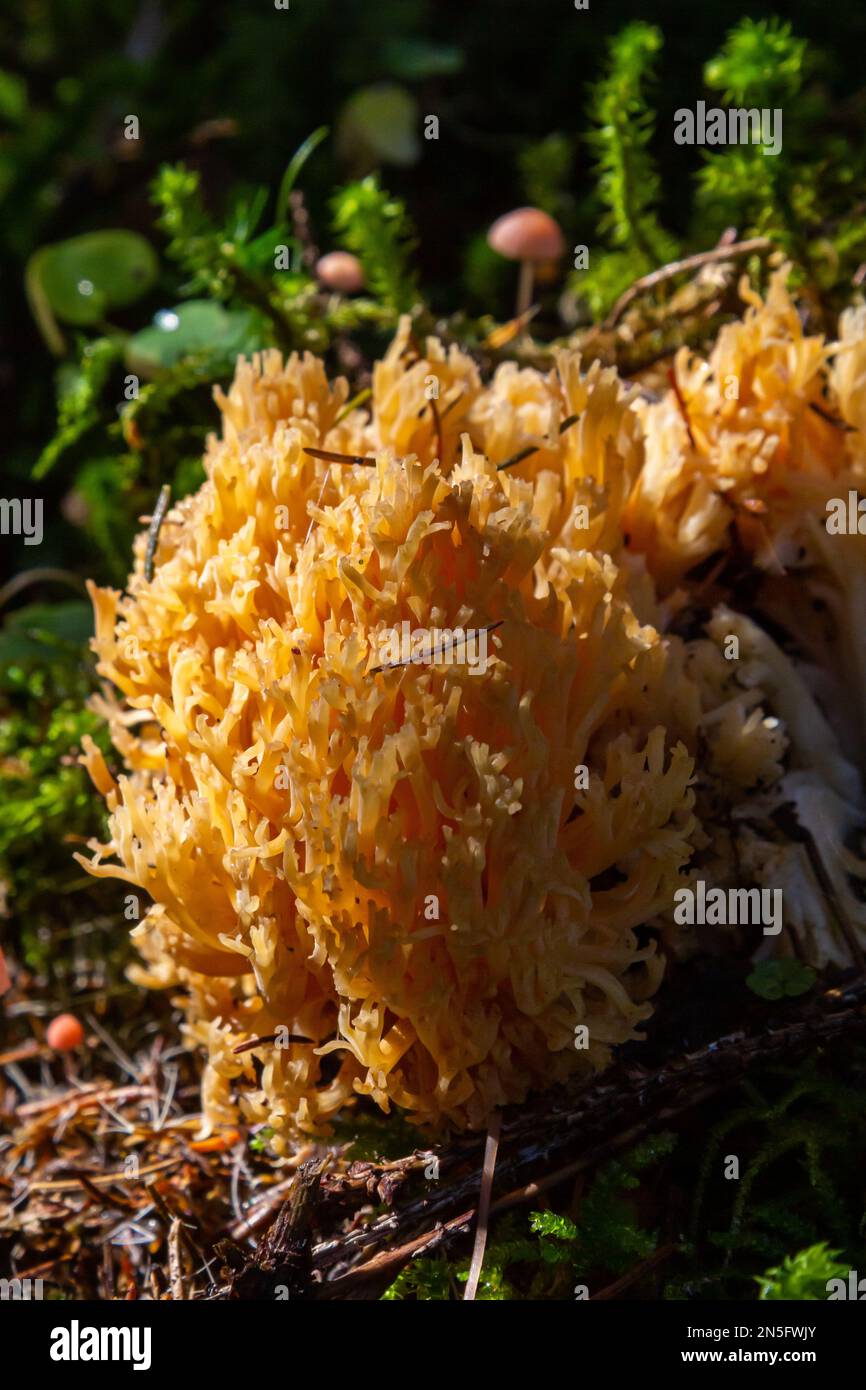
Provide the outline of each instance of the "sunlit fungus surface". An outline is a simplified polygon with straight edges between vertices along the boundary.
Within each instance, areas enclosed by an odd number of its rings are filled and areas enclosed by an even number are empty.
[[[471,357],[429,339],[419,356],[406,323],[374,372],[371,408],[347,411],[348,385],[329,381],[320,360],[268,352],[239,365],[205,458],[207,482],[165,517],[148,582],[143,534],[126,595],[93,588],[102,697],[122,773],[88,745],[85,761],[110,810],[110,843],[92,847],[91,872],[125,880],[151,904],[133,933],[143,960],[135,978],[173,991],[185,1008],[188,1040],[206,1054],[202,1107],[210,1125],[244,1116],[274,1127],[277,1147],[320,1129],[355,1095],[404,1108],[415,1121],[481,1127],[496,1108],[559,1080],[603,1069],[615,1046],[640,1035],[669,952],[694,947],[672,912],[675,891],[698,875],[726,885],[744,861],[758,883],[772,854],[794,897],[778,949],[820,962],[845,958],[848,941],[819,894],[803,847],[781,844],[773,818],[781,799],[849,827],[860,811],[860,781],[794,659],[717,585],[710,599],[693,566],[736,549],[763,576],[821,588],[838,628],[851,601],[846,577],[863,555],[836,564],[824,524],[826,498],[862,474],[866,392],[861,321],[848,320],[843,350],[804,336],[780,275],[765,306],[752,295],[743,322],[725,330],[707,364],[684,355],[677,363],[679,388],[652,405],[614,373],[563,351],[549,373],[505,364],[485,383]],[[828,868],[862,938],[866,923],[848,876],[863,869],[852,855]],[[730,633],[742,638],[738,663],[725,655]],[[738,401],[725,395],[726,375],[741,383]],[[788,566],[808,549],[806,578]]]

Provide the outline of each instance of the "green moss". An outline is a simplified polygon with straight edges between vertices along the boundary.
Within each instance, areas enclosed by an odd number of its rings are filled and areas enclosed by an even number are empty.
[[[345,246],[359,258],[364,268],[366,283],[372,294],[395,313],[408,312],[418,301],[418,286],[410,258],[415,245],[415,234],[403,203],[381,188],[374,174],[348,185],[336,194],[333,201],[334,232]]]
[[[676,1136],[666,1133],[645,1140],[621,1158],[600,1167],[574,1217],[551,1210],[531,1212],[528,1216],[511,1212],[496,1223],[486,1249],[477,1296],[480,1301],[573,1297],[573,1284],[590,1280],[595,1289],[656,1250],[657,1234],[645,1226],[633,1197],[641,1187],[642,1178],[666,1159],[676,1147]],[[449,1261],[441,1253],[434,1257],[412,1260],[383,1297],[390,1300],[445,1300],[459,1295],[468,1276],[469,1260]]]
[[[83,876],[71,857],[73,848],[104,828],[104,807],[77,760],[85,734],[106,750],[107,738],[104,723],[84,706],[94,684],[91,659],[83,644],[91,626],[90,604],[74,602],[51,605],[29,605],[8,614],[0,632],[0,797],[0,875],[10,921],[6,939],[22,940],[31,965],[43,960],[38,927],[47,915],[62,924],[71,887]]]
[[[837,1253],[828,1249],[825,1243],[821,1242],[784,1259],[780,1265],[767,1271],[757,1279],[760,1300],[826,1301],[828,1282],[834,1278],[847,1278],[850,1266],[839,1261]]]

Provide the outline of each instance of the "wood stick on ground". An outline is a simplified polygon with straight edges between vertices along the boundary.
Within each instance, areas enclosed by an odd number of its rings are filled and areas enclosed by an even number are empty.
[[[95,1087],[81,1091],[73,1090],[38,1101],[24,1103],[16,1108],[16,1117],[20,1120],[46,1115],[58,1111],[66,1111],[70,1114],[94,1106],[98,1108],[103,1102],[110,1101],[117,1103],[133,1099],[149,1099],[157,1094],[153,1086],[131,1085],[129,1086],[102,1088]]]
[[[263,1198],[249,1209],[243,1221],[234,1224],[227,1233],[232,1240],[238,1242],[251,1235],[265,1224],[270,1214],[282,1203],[295,1184],[297,1174],[293,1174],[290,1178],[276,1184]]]
[[[773,243],[764,237],[756,237],[737,243],[715,247],[709,250],[691,255],[661,267],[641,277],[628,287],[615,303],[602,325],[603,330],[608,331],[614,328],[631,302],[640,295],[679,274],[702,268],[707,265],[736,259],[755,253],[761,253],[773,249]]]
[[[260,1241],[253,1255],[246,1258],[241,1268],[231,1273],[227,1283],[216,1296],[231,1299],[257,1300],[284,1297],[295,1299],[309,1297],[312,1267],[311,1254],[311,1231],[312,1219],[319,1201],[321,1178],[328,1159],[307,1162],[299,1169],[291,1194],[284,1203],[276,1220]]]
[[[475,1208],[469,1208],[447,1222],[394,1250],[386,1250],[341,1278],[321,1284],[316,1296],[321,1299],[357,1299],[374,1298],[392,1283],[403,1267],[414,1257],[422,1254],[429,1255],[449,1239],[467,1233],[475,1213]]]
[[[98,1173],[88,1176],[91,1186],[99,1188],[117,1184],[139,1184],[143,1179],[159,1173],[164,1174],[182,1164],[183,1160],[180,1156],[152,1163],[139,1169],[135,1177],[122,1170],[114,1172]],[[28,1185],[28,1190],[32,1193],[39,1192],[55,1194],[74,1191],[82,1186],[80,1174],[67,1179],[31,1181]]]
[[[183,1282],[181,1256],[181,1221],[179,1217],[174,1217],[171,1223],[168,1239],[169,1273],[169,1278],[172,1296],[175,1301],[184,1301],[185,1296]]]

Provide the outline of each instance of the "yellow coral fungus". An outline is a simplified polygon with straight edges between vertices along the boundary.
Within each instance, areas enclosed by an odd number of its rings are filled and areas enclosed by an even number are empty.
[[[139,724],[102,704],[130,771],[113,782],[91,748],[86,756],[111,809],[111,844],[97,851],[90,869],[137,884],[156,904],[136,932],[152,984],[185,986],[192,1035],[209,1049],[204,1101],[213,1120],[227,1117],[238,1078],[248,1113],[281,1129],[314,1129],[355,1092],[405,1107],[418,1119],[481,1123],[493,1108],[557,1077],[603,1065],[611,1045],[633,1036],[661,971],[653,942],[639,943],[634,929],[666,907],[690,850],[692,760],[681,742],[669,741],[645,691],[660,634],[631,607],[629,576],[602,547],[608,489],[615,523],[641,455],[639,429],[612,372],[581,376],[568,358],[550,378],[502,369],[485,397],[471,361],[432,344],[424,361],[411,361],[404,333],[373,378],[377,412],[337,420],[346,390],[328,386],[318,362],[269,354],[241,366],[223,406],[224,434],[208,448],[206,485],[170,513],[161,533],[153,581],[144,579],[142,541],[128,596],[94,590],[100,670],[117,687]],[[383,635],[406,623],[415,631],[491,629],[483,671],[437,649],[426,663],[376,669]],[[547,436],[520,478],[496,466],[528,433]],[[429,375],[457,402],[440,428],[422,414]],[[258,1086],[252,1056],[231,1049],[282,1027],[312,1043],[262,1043]],[[308,447],[375,456],[373,468],[331,465],[305,452]],[[611,715],[626,702],[645,711],[640,733],[614,726]],[[584,548],[576,549],[572,511],[594,511]],[[555,425],[576,409],[581,424],[560,437]],[[585,792],[574,785],[580,765],[593,771]],[[574,1046],[580,1024],[588,1024],[588,1046]]]
[[[825,345],[805,337],[780,281],[720,338],[709,366],[677,364],[694,445],[674,394],[647,408],[627,393],[614,372],[561,353],[551,373],[502,365],[487,386],[465,353],[411,340],[407,322],[373,375],[372,411],[346,410],[347,384],[329,384],[320,361],[268,352],[239,365],[206,457],[207,482],[166,517],[149,581],[142,535],[127,595],[93,589],[99,670],[121,694],[99,701],[128,772],[114,777],[91,745],[84,756],[110,810],[110,843],[95,847],[89,870],[139,886],[154,903],[134,934],[145,962],[137,977],[153,986],[180,988],[191,1039],[208,1051],[202,1103],[210,1123],[231,1121],[238,1107],[282,1136],[316,1131],[355,1094],[403,1107],[418,1121],[477,1125],[534,1087],[599,1068],[649,1015],[663,960],[647,924],[663,925],[695,852],[721,882],[731,865],[709,822],[783,780],[789,733],[767,695],[785,658],[758,643],[744,688],[720,651],[726,622],[685,638],[669,630],[688,597],[658,603],[694,564],[726,546],[737,499],[766,505],[768,542],[799,528],[816,495],[797,481],[851,472],[844,436],[816,411],[828,367]],[[853,349],[836,364],[838,407],[859,420],[863,391]],[[394,633],[412,633],[411,658],[381,658]],[[725,373],[738,376],[739,400],[724,396]],[[837,793],[857,796],[848,764]],[[838,951],[828,935],[816,953]]]
[[[748,305],[744,318],[723,328],[706,362],[681,348],[674,366],[683,406],[672,391],[657,403],[641,406],[647,434],[647,459],[626,520],[635,547],[645,552],[654,574],[664,587],[676,582],[689,568],[734,541],[753,554],[764,568],[781,570],[792,557],[808,514],[823,517],[826,502],[851,464],[843,442],[845,419],[835,419],[837,405],[844,413],[857,409],[856,358],[850,350],[835,372],[839,403],[827,364],[831,349],[820,335],[807,335],[786,287],[788,266],[774,272],[765,302],[744,281],[740,289]]]

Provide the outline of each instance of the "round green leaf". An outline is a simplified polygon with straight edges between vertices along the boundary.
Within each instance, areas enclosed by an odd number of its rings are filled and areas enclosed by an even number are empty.
[[[211,300],[191,300],[171,309],[162,310],[155,316],[153,325],[135,334],[127,342],[125,352],[127,367],[143,376],[152,377],[160,371],[169,369],[188,356],[206,353],[210,355],[230,358],[262,346],[261,337],[256,331],[254,314],[246,310],[228,310]]]
[[[345,160],[357,168],[370,169],[382,162],[403,166],[414,164],[421,153],[418,135],[418,108],[414,97],[398,84],[382,83],[361,89],[352,96],[343,108],[339,120],[336,137],[338,151]]]
[[[772,1001],[787,997],[796,997],[805,993],[812,988],[816,978],[815,971],[792,957],[779,960],[762,962],[755,967],[746,980],[747,985],[754,993],[768,1001]]]
[[[59,336],[54,319],[80,327],[87,327],[97,323],[111,310],[124,307],[136,301],[154,284],[158,273],[158,259],[151,245],[138,234],[123,230],[106,230],[86,234],[41,248],[31,257],[26,270],[27,289],[35,314],[53,347]]]

